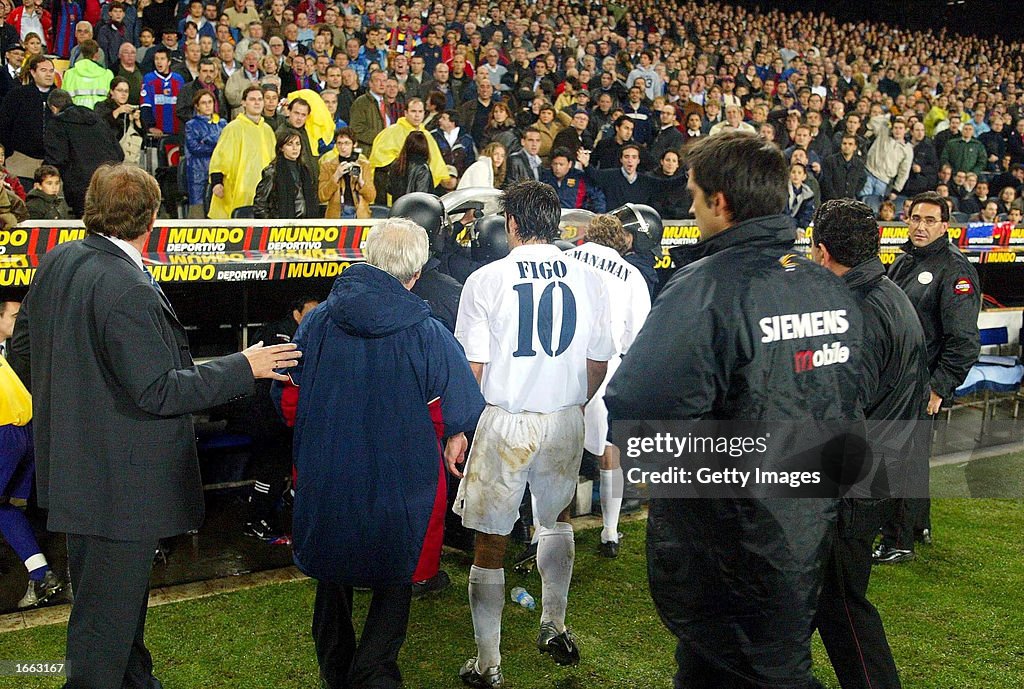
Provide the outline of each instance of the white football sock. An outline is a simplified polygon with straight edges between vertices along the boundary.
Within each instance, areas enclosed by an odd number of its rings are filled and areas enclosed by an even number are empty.
[[[488,668],[500,665],[501,659],[500,652],[501,622],[505,596],[505,582],[504,569],[486,569],[473,565],[470,570],[468,590],[474,629],[474,635],[477,647],[477,670],[482,673]]]
[[[623,493],[623,471],[620,467],[615,469],[600,470],[600,496],[602,512],[603,529],[601,535],[601,542],[618,541],[618,525]]]
[[[537,566],[542,582],[542,606],[541,623],[553,622],[559,634],[565,630],[565,621],[568,594],[571,581],[575,551],[572,524],[557,522],[554,528],[541,530],[538,548]]]

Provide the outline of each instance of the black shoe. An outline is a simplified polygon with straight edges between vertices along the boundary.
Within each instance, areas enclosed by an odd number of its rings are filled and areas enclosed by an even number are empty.
[[[880,544],[873,553],[872,557],[874,564],[896,564],[914,559],[915,553],[911,550],[893,548],[884,544]]]
[[[920,532],[915,535],[915,542],[920,543],[927,545],[932,545],[932,536],[930,528],[925,528]]]
[[[563,666],[574,666],[580,663],[580,654],[575,637],[569,629],[557,634],[554,624],[550,622],[542,623],[537,645],[539,652],[549,654],[557,664]]]
[[[29,579],[27,590],[25,594],[20,600],[16,606],[20,609],[37,606],[46,602],[64,590],[66,583],[57,577],[54,571],[50,570],[45,575],[43,580],[39,581]]]
[[[419,582],[412,583],[412,598],[419,598],[429,594],[439,592],[449,587],[451,583],[449,575],[443,570],[439,570],[437,574],[429,579]]]
[[[281,534],[277,533],[264,518],[259,520],[247,522],[243,528],[243,534],[251,537],[258,538],[262,540],[272,541],[281,537]]]
[[[154,566],[158,564],[167,565],[169,557],[171,552],[170,548],[162,543],[158,543],[154,553]]]
[[[615,541],[601,541],[598,550],[599,555],[603,557],[613,559],[618,557],[620,543],[622,536],[621,532],[618,535],[619,540]]]
[[[521,574],[527,574],[533,571],[536,565],[537,551],[537,543],[532,543],[527,545],[517,558],[513,566],[514,571]]]
[[[465,685],[479,689],[502,689],[504,686],[503,676],[500,666],[487,667],[482,673],[476,670],[476,658],[470,658],[459,671],[460,678]]]

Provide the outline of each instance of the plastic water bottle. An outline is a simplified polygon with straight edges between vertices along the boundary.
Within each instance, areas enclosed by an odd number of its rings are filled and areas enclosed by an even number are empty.
[[[536,605],[535,599],[522,587],[516,586],[511,591],[511,600],[524,608],[535,611]]]

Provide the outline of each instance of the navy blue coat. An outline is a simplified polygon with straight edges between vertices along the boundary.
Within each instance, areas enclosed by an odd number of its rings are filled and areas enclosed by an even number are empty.
[[[346,270],[335,282],[328,299],[305,317],[294,338],[304,355],[291,376],[300,387],[293,445],[297,479],[293,524],[294,560],[301,571],[312,577],[341,584],[370,587],[391,582],[410,582],[419,558],[437,489],[440,449],[427,403],[439,397],[445,437],[474,429],[485,402],[460,345],[440,322],[431,317],[429,306],[388,273],[364,263]]]
[[[208,183],[209,167],[212,153],[227,123],[225,119],[220,119],[215,123],[209,118],[201,116],[196,116],[185,123],[186,151],[186,174],[189,203],[193,205],[203,204]]]

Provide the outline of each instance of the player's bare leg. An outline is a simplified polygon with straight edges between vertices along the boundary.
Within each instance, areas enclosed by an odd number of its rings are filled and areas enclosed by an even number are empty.
[[[608,444],[600,458],[600,496],[602,513],[603,529],[601,534],[599,551],[602,556],[612,558],[617,557],[619,550],[619,539],[618,524],[623,498],[623,475],[618,447]]]
[[[568,594],[571,581],[575,552],[574,537],[568,506],[560,513],[554,528],[540,528],[537,559],[537,566],[542,582],[542,604],[541,629],[537,644],[540,651],[548,654],[560,665],[577,665],[580,658],[575,638],[565,625]]]

